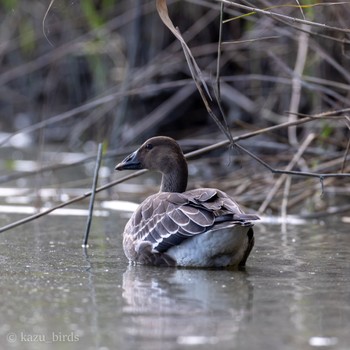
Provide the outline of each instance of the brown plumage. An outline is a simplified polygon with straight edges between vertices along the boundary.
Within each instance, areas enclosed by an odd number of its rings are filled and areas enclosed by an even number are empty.
[[[130,219],[125,228],[123,235],[123,245],[125,253],[129,260],[137,263],[154,265],[215,267],[228,266],[244,266],[254,244],[253,230],[251,221],[259,219],[256,215],[244,214],[236,202],[225,193],[217,189],[209,188],[203,188],[186,191],[188,174],[187,163],[179,146],[174,140],[168,137],[155,137],[148,140],[137,150],[116,166],[116,170],[139,169],[147,169],[162,172],[162,179],[160,192],[149,197],[139,206]]]

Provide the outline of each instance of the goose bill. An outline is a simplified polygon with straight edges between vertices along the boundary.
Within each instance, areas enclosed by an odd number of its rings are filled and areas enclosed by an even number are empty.
[[[124,159],[124,160],[115,167],[115,170],[135,170],[142,169],[142,166],[138,158],[138,151],[135,151]]]

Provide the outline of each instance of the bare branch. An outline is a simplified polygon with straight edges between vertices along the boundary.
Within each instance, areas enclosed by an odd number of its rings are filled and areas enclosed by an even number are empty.
[[[268,195],[265,200],[261,205],[258,211],[259,213],[263,213],[264,212],[275,195],[280,187],[286,179],[287,177],[287,173],[283,173],[283,174],[275,183],[275,184],[271,190],[270,190]],[[315,138],[315,134],[309,134],[308,136],[300,147],[298,151],[288,165],[285,170],[286,171],[290,172],[299,160],[306,149],[314,139]]]
[[[89,206],[89,212],[87,222],[86,229],[83,242],[83,247],[88,247],[88,239],[92,220],[94,204],[95,197],[98,178],[99,171],[101,163],[102,157],[102,153],[103,149],[102,147],[102,143],[100,143],[98,147],[98,151],[95,168],[93,182],[91,192],[91,196]]]
[[[303,19],[292,17],[282,14],[271,11],[265,10],[244,5],[234,2],[231,0],[217,0],[215,1],[222,2],[228,4],[233,7],[239,8],[255,13],[257,13],[273,17],[282,18],[290,21],[293,23],[299,23],[321,28],[339,31],[339,32],[350,33],[350,29],[346,28],[342,28],[331,26],[328,25]],[[336,4],[338,3],[333,3]]]

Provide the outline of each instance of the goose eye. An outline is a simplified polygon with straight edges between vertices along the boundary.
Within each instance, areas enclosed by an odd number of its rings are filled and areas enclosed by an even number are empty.
[[[148,150],[150,150],[154,147],[153,146],[151,143],[147,143],[149,144],[146,144],[145,148]]]

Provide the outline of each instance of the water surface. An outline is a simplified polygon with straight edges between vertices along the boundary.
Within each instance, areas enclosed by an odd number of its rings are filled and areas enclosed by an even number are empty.
[[[320,225],[313,223],[301,226],[287,226],[287,233],[282,234],[279,225],[256,224],[256,244],[245,271],[158,268],[128,265],[121,248],[121,235],[128,214],[112,212],[108,217],[96,217],[93,221],[89,248],[85,253],[81,246],[86,219],[82,217],[49,216],[1,234],[0,239],[0,260],[1,264],[0,349],[163,349],[312,349],[316,348],[337,349],[350,349],[350,240],[349,225],[334,223]],[[16,220],[19,216],[1,214],[0,225]]]

